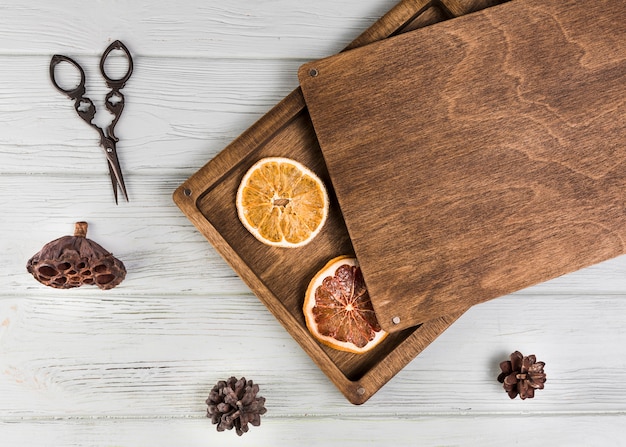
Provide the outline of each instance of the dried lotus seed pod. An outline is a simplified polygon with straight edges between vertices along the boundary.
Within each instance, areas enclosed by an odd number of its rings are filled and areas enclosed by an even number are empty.
[[[86,222],[76,222],[75,227],[75,232],[73,236],[65,236],[48,243],[27,262],[27,269],[40,283],[54,288],[65,289],[77,287],[87,284],[95,285],[101,289],[106,290],[113,288],[122,282],[126,274],[126,270],[124,264],[98,244],[86,237],[88,225]]]

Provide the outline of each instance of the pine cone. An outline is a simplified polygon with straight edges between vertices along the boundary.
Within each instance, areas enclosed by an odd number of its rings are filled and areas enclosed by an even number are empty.
[[[248,423],[254,426],[259,426],[261,422],[261,415],[266,414],[265,402],[265,398],[256,396],[259,390],[259,386],[253,383],[252,379],[248,381],[243,377],[238,380],[234,377],[230,377],[227,381],[219,381],[213,388],[206,402],[208,406],[207,413],[207,417],[211,418],[212,423],[217,425],[217,431],[231,430],[234,426],[237,435],[241,435],[249,430]]]
[[[104,290],[108,290],[120,284],[125,277],[126,271],[124,264],[98,244],[86,237],[88,222],[76,222],[75,227],[75,232],[73,236],[65,236],[48,243],[27,262],[27,271],[33,275],[36,280],[47,286],[62,289],[78,287],[84,284],[92,284]]]
[[[504,361],[500,363],[501,373],[498,377],[498,381],[502,383],[510,398],[513,399],[519,394],[521,399],[534,398],[535,389],[543,389],[546,378],[544,371],[545,362],[536,362],[536,355],[524,356],[518,351],[516,351],[510,355],[510,360]]]

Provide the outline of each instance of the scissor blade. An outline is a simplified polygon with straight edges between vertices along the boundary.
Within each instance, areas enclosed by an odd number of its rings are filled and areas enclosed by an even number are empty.
[[[108,161],[109,172],[112,183],[112,187],[115,201],[116,205],[118,204],[118,185],[114,170],[110,163]]]
[[[121,190],[123,195],[127,202],[129,201],[128,195],[125,186],[123,178],[121,169],[116,155],[114,156],[108,156],[109,165],[112,172],[113,172],[113,176],[116,184]],[[117,189],[116,191],[116,204],[117,202]]]
[[[102,145],[109,165],[110,173],[112,180],[115,198],[117,204],[117,185],[120,188],[126,200],[129,201],[128,195],[125,186],[122,173],[117,155],[115,142],[111,139],[105,138]]]

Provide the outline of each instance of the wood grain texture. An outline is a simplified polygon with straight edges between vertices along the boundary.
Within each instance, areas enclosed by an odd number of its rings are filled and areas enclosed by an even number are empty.
[[[372,46],[304,65],[300,71],[301,85],[345,220],[382,326],[388,330],[399,330],[524,288],[625,253],[626,221],[623,210],[626,96],[626,4],[619,2],[594,2],[592,7],[580,3],[519,0],[403,35]]]
[[[302,312],[303,297],[310,280],[328,260],[343,255],[352,255],[353,251],[340,210],[336,205],[322,156],[299,90],[295,90],[176,190],[174,200],[181,209],[216,248],[298,342],[352,403],[361,404],[367,400],[461,315],[461,311],[456,311],[389,336],[373,350],[362,356],[339,351],[323,346],[313,338],[306,327]],[[265,246],[254,239],[240,224],[234,205],[237,188],[245,172],[260,158],[280,156],[295,159],[314,171],[328,187],[331,198],[329,217],[323,230],[311,244],[297,250],[284,250]],[[434,3],[429,1],[407,1],[392,10],[355,41],[362,45],[378,36],[389,36],[408,27],[426,26],[434,20],[446,20],[451,14],[434,16],[430,13]],[[421,22],[419,17],[424,14],[428,16]]]
[[[324,447],[331,445],[350,447],[360,447],[365,444],[382,445],[389,443],[402,446],[423,445],[434,446],[445,445],[499,447],[511,442],[512,434],[524,430],[524,443],[541,444],[547,439],[556,440],[567,446],[610,445],[621,445],[622,437],[613,429],[624,421],[621,415],[609,415],[602,417],[587,415],[557,416],[524,415],[499,417],[499,423],[494,425],[494,415],[482,417],[469,416],[442,418],[430,416],[414,417],[403,415],[400,417],[372,417],[366,425],[357,418],[343,416],[323,418],[306,418],[290,421],[286,425],[282,420],[269,418],[263,422],[262,429],[252,430],[241,438],[217,432],[206,425],[206,421],[197,419],[160,420],[158,425],[144,419],[27,421],[19,424],[8,422],[0,423],[0,431],[5,435],[4,439],[11,445],[28,445],[34,447],[48,447],[52,443],[69,447],[86,447],[128,445],[144,445],[146,439],[150,439],[153,446],[184,445],[188,447],[201,447],[215,443],[221,446],[265,446],[286,447],[298,444],[314,447]],[[568,427],[555,435],[555,427]],[[329,440],[327,433],[332,433],[333,439]]]
[[[285,421],[343,415],[363,419],[364,426],[371,417],[396,417],[400,412],[410,418],[426,415],[463,416],[532,414],[621,413],[626,412],[626,391],[618,385],[626,379],[626,358],[623,354],[623,316],[626,306],[623,296],[583,295],[550,296],[542,295],[526,299],[523,310],[526,318],[510,318],[520,312],[519,298],[507,297],[473,307],[363,405],[352,406],[258,300],[253,295],[209,296],[126,296],[113,291],[87,296],[40,296],[36,293],[0,298],[0,420],[71,418],[203,418],[206,407],[203,403],[214,383],[232,374],[248,376],[260,384],[268,403],[268,417]],[[546,388],[532,401],[510,400],[497,380],[499,362],[507,358],[512,349],[537,354],[546,364]],[[255,336],[241,337],[242,327]]]
[[[123,115],[116,128],[119,157],[126,175],[165,175],[178,172],[187,177],[236,137],[297,86],[296,71],[301,62],[296,60],[244,60],[186,59],[170,57],[136,57],[135,71],[124,90],[126,103]],[[109,172],[99,145],[97,131],[78,120],[71,101],[54,89],[48,77],[49,54],[22,58],[0,54],[0,63],[3,67],[0,112],[4,119],[0,123],[0,173],[23,174],[38,173],[82,176]],[[78,56],[68,52],[81,63],[86,72],[87,94],[97,106],[96,123],[107,126],[112,117],[106,110],[103,103],[107,90],[98,70],[99,57]],[[35,104],[38,116],[32,116]]]
[[[322,0],[306,5],[297,0],[176,2],[157,0],[82,2],[33,0],[27,3],[10,0],[0,4],[0,266],[0,445],[15,447],[255,445],[352,446],[360,445],[493,446],[541,443],[548,445],[621,445],[624,435],[626,353],[623,340],[626,323],[626,257],[622,256],[472,308],[362,406],[352,406],[170,199],[173,190],[297,86],[296,68],[307,60],[337,52],[397,2],[393,0]],[[113,205],[108,174],[91,129],[76,117],[45,76],[50,56],[58,51],[74,56],[84,64],[95,101],[105,92],[97,75],[97,59],[111,38],[122,38],[137,57],[120,131],[122,161],[133,196],[130,204]],[[129,277],[117,288],[105,293],[93,287],[62,292],[41,286],[24,269],[25,261],[47,241],[69,232],[80,217],[90,222],[90,235],[128,263]],[[231,432],[218,433],[206,418],[204,400],[212,384],[234,373],[258,381],[269,406],[262,425],[240,438]],[[546,360],[549,377],[545,390],[532,401],[510,401],[494,378],[498,362],[516,348]]]
[[[1,213],[0,264],[4,266],[0,281],[0,297],[33,292],[48,297],[80,296],[87,297],[98,292],[87,287],[65,292],[53,290],[38,284],[25,270],[26,261],[47,242],[72,232],[74,221],[82,219],[89,221],[90,237],[104,246],[125,263],[129,272],[124,282],[116,289],[116,293],[127,295],[194,295],[203,296],[241,294],[251,293],[249,289],[218,253],[171,202],[171,192],[186,179],[179,173],[147,175],[134,175],[130,171],[125,180],[134,197],[129,204],[114,206],[108,173],[99,173],[67,176],[43,174],[34,175],[0,174],[0,207],[9,212]],[[624,292],[623,273],[626,269],[626,257],[620,257],[522,291],[523,296],[583,293],[620,294]],[[42,201],[43,192],[49,192],[49,197]],[[198,150],[197,158],[203,151]]]
[[[1,16],[7,17],[0,32],[0,54],[30,55],[53,54],[59,52],[99,56],[103,42],[117,39],[130,42],[129,48],[134,55],[155,57],[172,56],[191,60],[199,58],[281,59],[322,57],[338,52],[355,37],[396,4],[397,0],[365,0],[348,6],[328,2],[304,5],[290,0],[276,0],[253,2],[246,0],[194,2],[179,3],[141,0],[128,3],[113,1],[96,2],[88,10],[75,0],[62,0],[53,4],[40,3],[26,4],[17,0],[6,0],[0,7]],[[47,26],[38,26],[45,17]]]

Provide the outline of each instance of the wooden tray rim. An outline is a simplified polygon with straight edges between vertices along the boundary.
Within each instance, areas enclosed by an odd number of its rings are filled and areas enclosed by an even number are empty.
[[[183,183],[173,193],[173,201],[250,288],[297,342],[350,402],[356,405],[363,404],[455,321],[462,313],[444,316],[420,325],[387,355],[366,372],[359,380],[349,380],[306,329],[302,327],[266,285],[248,268],[237,268],[247,264],[232,248],[219,232],[202,213],[197,206],[202,197],[239,165],[294,119],[306,111],[306,104],[299,86]],[[391,36],[432,6],[442,6],[435,0],[403,0],[350,44],[345,50],[357,47]],[[390,368],[388,364],[402,366],[397,369]]]

